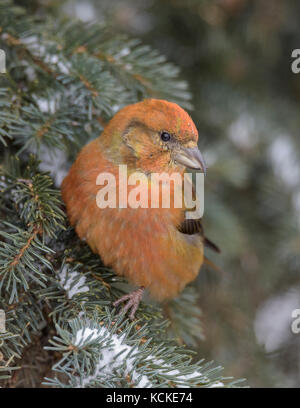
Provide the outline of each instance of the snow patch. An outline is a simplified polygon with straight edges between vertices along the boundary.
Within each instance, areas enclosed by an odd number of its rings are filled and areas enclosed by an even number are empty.
[[[45,172],[49,171],[52,178],[53,178],[55,186],[58,187],[61,185],[62,181],[67,174],[69,169],[69,167],[65,153],[57,148],[49,149],[46,145],[41,145],[40,149],[38,153],[38,157],[41,162],[39,166],[40,170]]]
[[[60,283],[62,286],[66,291],[69,299],[70,299],[76,294],[89,291],[89,287],[85,285],[86,281],[86,277],[82,276],[80,273],[75,271],[71,272],[68,271],[68,265],[64,265],[64,266],[59,274],[59,279]]]
[[[134,348],[123,343],[124,335],[119,336],[115,334],[111,334],[105,327],[91,329],[86,327],[78,330],[75,336],[74,345],[79,347],[85,346],[94,342],[105,339],[109,340],[109,344],[105,348],[105,352],[102,353],[92,375],[82,379],[80,383],[80,387],[84,387],[101,375],[109,376],[110,375],[114,375],[117,371],[122,369],[125,363],[127,373],[130,373],[132,382],[134,383],[136,388],[144,388],[151,387],[151,383],[147,377],[138,373],[137,370],[133,369],[135,360],[134,358],[129,356],[133,349]]]
[[[133,355],[139,352],[138,348],[124,344],[125,335],[111,334],[109,330],[103,326],[100,328],[91,328],[87,327],[79,329],[74,336],[73,344],[78,347],[85,347],[94,343],[100,343],[103,350],[96,365],[95,369],[92,375],[82,378],[78,384],[78,387],[84,387],[99,379],[100,376],[112,377],[119,373],[124,377],[124,373],[130,375],[130,380],[134,385],[135,388],[153,388],[155,386],[147,375],[139,373],[136,367],[136,359]],[[171,365],[167,364],[164,360],[155,358],[153,355],[149,355],[145,360],[150,362],[158,366],[157,370],[164,376],[176,377],[176,387],[188,387],[185,382],[196,377],[202,377],[201,381],[203,381],[203,375],[198,371],[183,375],[176,369],[172,369]],[[209,386],[212,387],[224,387],[223,382],[217,381]]]

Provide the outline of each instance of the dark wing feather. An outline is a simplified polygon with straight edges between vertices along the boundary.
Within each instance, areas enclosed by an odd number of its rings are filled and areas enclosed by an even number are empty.
[[[221,252],[221,251],[217,245],[215,244],[205,236],[203,228],[201,221],[201,217],[196,219],[185,219],[182,223],[178,228],[178,229],[181,233],[189,235],[200,234],[202,237],[204,245],[219,253]],[[197,199],[197,195],[193,184],[191,179],[187,178],[188,179],[184,179],[192,184],[193,200]]]
[[[220,253],[221,251],[216,244],[215,245],[212,241],[205,237],[203,227],[201,221],[201,219],[185,219],[182,224],[178,227],[178,229],[181,233],[189,235],[198,234],[199,234],[203,237],[204,245],[217,252]]]

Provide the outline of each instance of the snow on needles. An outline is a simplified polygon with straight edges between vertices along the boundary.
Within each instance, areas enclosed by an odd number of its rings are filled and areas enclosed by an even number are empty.
[[[147,375],[138,372],[135,355],[139,352],[138,348],[128,345],[124,343],[125,334],[113,334],[104,326],[100,328],[93,328],[85,327],[80,329],[76,332],[73,344],[79,348],[98,343],[100,347],[101,354],[98,359],[93,374],[86,377],[81,377],[78,387],[85,387],[100,379],[101,377],[106,378],[120,375],[124,378],[128,373],[130,376],[130,380],[135,388],[154,388],[155,386],[148,377]],[[179,371],[171,366],[161,359],[157,359],[154,355],[149,355],[145,359],[163,368],[158,370],[162,376],[176,376],[176,385],[179,387],[187,387],[186,381],[190,379],[202,377],[203,382],[203,377],[200,372],[196,371],[192,373],[181,376]],[[223,382],[217,381],[209,386],[212,387],[224,387]]]
[[[74,271],[70,272],[68,269],[68,265],[64,265],[64,266],[59,274],[59,279],[60,283],[62,286],[66,291],[69,299],[70,299],[76,294],[89,291],[89,287],[85,285],[87,279],[78,272]]]
[[[105,346],[104,350],[96,366],[93,374],[81,380],[80,386],[83,387],[87,385],[101,376],[114,376],[119,370],[122,372],[125,362],[126,372],[131,374],[131,380],[137,388],[144,388],[151,387],[151,384],[147,377],[147,376],[139,374],[135,369],[133,369],[135,360],[133,356],[129,356],[132,351],[133,347],[123,344],[124,334],[120,336],[110,333],[109,330],[104,327],[91,329],[92,328],[85,327],[77,331],[74,343],[75,346],[85,346],[98,340],[99,341],[108,340],[109,343]]]

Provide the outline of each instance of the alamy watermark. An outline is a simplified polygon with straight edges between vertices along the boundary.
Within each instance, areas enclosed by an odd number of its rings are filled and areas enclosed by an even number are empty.
[[[300,49],[294,49],[293,51],[292,49],[291,57],[294,59],[292,63],[291,64],[291,69],[294,74],[298,74],[300,71]]]
[[[204,173],[196,173],[194,183],[192,181],[192,177],[191,173],[181,173],[177,172],[169,173],[164,172],[160,173],[152,173],[148,176],[142,172],[128,172],[127,165],[119,165],[118,173],[117,175],[107,172],[99,173],[96,180],[96,185],[103,187],[97,192],[96,199],[97,206],[101,209],[108,208],[182,208],[186,209],[186,218],[191,219],[195,219],[202,218],[204,211]]]
[[[292,321],[291,328],[292,333],[297,334],[299,334],[300,332],[300,309],[295,309],[292,311],[292,315],[291,315],[294,320]]]
[[[0,49],[0,74],[5,73],[6,73],[6,55],[4,50]]]

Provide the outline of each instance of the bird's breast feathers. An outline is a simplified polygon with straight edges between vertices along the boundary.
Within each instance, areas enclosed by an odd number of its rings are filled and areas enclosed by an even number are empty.
[[[120,208],[117,198],[116,208],[99,208],[97,201],[101,187],[98,182],[100,174],[112,174],[117,182],[110,187],[106,187],[108,196],[113,191],[119,191],[119,167],[107,159],[101,150],[97,139],[83,148],[62,185],[62,196],[66,206],[70,222],[75,228],[80,238],[85,239],[92,249],[100,255],[105,265],[111,265],[117,274],[126,276],[132,284],[147,287],[153,297],[160,300],[173,297],[179,293],[187,283],[195,278],[203,261],[203,243],[200,235],[187,235],[179,231],[178,227],[184,219],[184,210],[180,208],[145,208]],[[139,199],[144,193],[146,189],[149,193],[149,183],[141,181],[139,189]],[[127,198],[134,186],[128,186]]]

